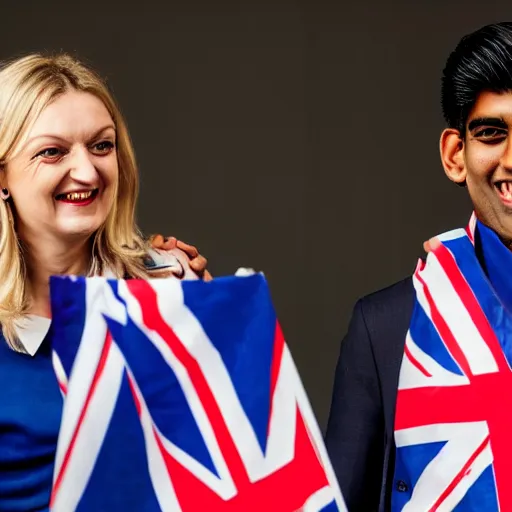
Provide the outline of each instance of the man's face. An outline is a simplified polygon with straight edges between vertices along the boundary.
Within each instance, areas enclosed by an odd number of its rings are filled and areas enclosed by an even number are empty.
[[[478,98],[467,120],[466,133],[462,151],[462,165],[468,190],[476,212],[479,219],[495,231],[506,242],[510,243],[512,239],[512,92],[503,93],[483,92]]]

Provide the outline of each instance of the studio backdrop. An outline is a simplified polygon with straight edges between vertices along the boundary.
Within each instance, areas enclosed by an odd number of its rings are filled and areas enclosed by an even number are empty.
[[[144,233],[162,232],[196,245],[207,258],[213,275],[226,275],[245,265],[265,272],[285,335],[322,427],[327,419],[335,363],[353,305],[359,297],[412,273],[426,237],[466,223],[471,210],[464,191],[448,182],[439,163],[438,140],[443,125],[439,103],[440,77],[445,59],[462,35],[484,24],[511,18],[510,2],[476,3],[423,0],[412,3],[375,0],[338,2],[314,0],[308,2],[260,1],[114,2],[2,1],[0,60],[35,51],[67,51],[82,58],[107,78],[128,121],[140,166],[141,184],[138,218]]]

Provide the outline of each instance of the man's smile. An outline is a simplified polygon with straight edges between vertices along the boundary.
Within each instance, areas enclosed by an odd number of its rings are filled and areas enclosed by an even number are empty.
[[[502,180],[494,182],[494,186],[500,199],[505,206],[512,208],[512,180]]]

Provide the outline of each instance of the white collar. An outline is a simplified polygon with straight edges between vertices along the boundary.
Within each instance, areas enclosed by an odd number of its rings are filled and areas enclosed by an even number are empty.
[[[33,357],[41,345],[49,330],[51,324],[51,320],[52,319],[36,315],[25,315],[23,318],[16,322],[16,332],[19,340],[28,354],[29,354]]]

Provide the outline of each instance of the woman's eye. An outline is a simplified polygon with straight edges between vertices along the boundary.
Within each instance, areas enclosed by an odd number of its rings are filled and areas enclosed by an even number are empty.
[[[93,146],[94,150],[100,153],[107,153],[111,151],[114,147],[114,144],[110,141],[103,141],[98,143]]]
[[[61,152],[58,148],[52,147],[51,148],[47,148],[43,150],[36,154],[36,157],[50,158],[51,159],[60,156]]]

